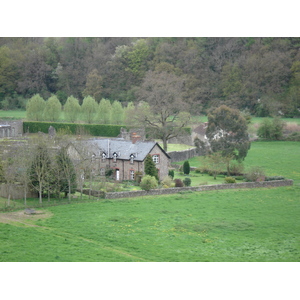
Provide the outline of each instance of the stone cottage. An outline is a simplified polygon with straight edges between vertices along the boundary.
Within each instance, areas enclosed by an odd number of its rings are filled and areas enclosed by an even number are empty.
[[[150,154],[157,167],[159,178],[162,179],[168,175],[168,170],[170,163],[170,156],[163,150],[159,144],[154,141],[141,141],[140,136],[133,134],[130,141],[121,138],[111,139],[92,139],[84,141],[78,141],[69,148],[69,153],[72,159],[79,161],[88,158],[93,166],[93,171],[95,175],[105,176],[106,170],[112,169],[116,181],[130,180],[134,180],[136,172],[140,172],[144,175],[144,161],[148,154]],[[84,155],[81,154],[85,151]]]

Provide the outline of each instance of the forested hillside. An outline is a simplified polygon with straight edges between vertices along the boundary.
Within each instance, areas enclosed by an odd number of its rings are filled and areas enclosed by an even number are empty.
[[[64,106],[68,97],[72,95],[82,101],[85,96],[90,95],[99,102],[102,98],[119,101],[125,103],[138,100],[136,93],[149,71],[173,73],[184,81],[184,100],[191,104],[191,113],[196,114],[205,113],[208,108],[223,104],[243,110],[248,109],[250,113],[259,116],[274,114],[281,114],[287,117],[300,116],[300,38],[133,38],[121,37],[81,38],[12,38],[0,38],[0,104],[2,109],[25,108],[25,101],[38,92],[45,100],[54,93]]]

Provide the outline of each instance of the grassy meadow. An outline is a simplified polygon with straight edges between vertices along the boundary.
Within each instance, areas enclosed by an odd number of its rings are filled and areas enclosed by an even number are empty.
[[[27,217],[21,212],[0,213],[0,262],[15,261],[48,261],[53,262],[64,261],[163,262],[243,262],[247,261],[256,262],[295,262],[300,260],[300,163],[299,159],[300,143],[294,142],[254,142],[245,161],[245,168],[255,165],[262,166],[268,175],[281,175],[295,180],[294,186],[288,187],[246,190],[231,190],[183,193],[156,197],[152,196],[117,200],[104,200],[92,203],[82,203],[51,207],[43,209],[44,214]],[[190,162],[191,166],[202,163],[200,158],[193,158]]]

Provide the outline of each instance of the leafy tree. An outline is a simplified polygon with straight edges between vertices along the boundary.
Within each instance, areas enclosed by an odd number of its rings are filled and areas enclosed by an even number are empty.
[[[190,171],[190,166],[189,161],[185,161],[183,165],[183,172],[185,175],[189,175]]]
[[[123,124],[124,118],[124,111],[122,105],[119,101],[114,101],[112,105],[111,122],[118,125]]]
[[[91,96],[99,103],[99,102],[101,98],[102,90],[102,86],[103,82],[102,78],[99,74],[97,70],[98,69],[93,69],[93,71],[88,74],[86,82],[86,86],[82,93],[84,97]]]
[[[97,115],[98,121],[98,123],[103,124],[109,124],[111,123],[112,107],[110,101],[110,100],[102,98],[99,104],[98,113],[98,117]]]
[[[56,171],[59,179],[58,181],[59,187],[59,191],[64,192],[66,196],[68,193],[69,202],[71,199],[71,193],[75,192],[77,186],[76,181],[76,174],[74,166],[67,152],[67,148],[66,147],[62,147],[58,152],[56,159],[57,160],[57,164]]]
[[[170,73],[160,73],[149,71],[146,76],[139,92],[139,99],[148,103],[149,107],[137,107],[137,110],[133,117],[137,119],[141,125],[146,126],[150,131],[153,137],[162,139],[164,151],[167,151],[167,146],[168,140],[179,135],[182,131],[182,128],[186,126],[190,118],[190,114],[184,111],[188,111],[188,105],[183,99],[182,94],[184,81],[179,77]]]
[[[46,101],[44,112],[44,118],[45,120],[54,122],[58,121],[61,113],[61,110],[62,106],[57,96],[53,95]]]
[[[147,175],[143,177],[140,184],[140,187],[144,190],[148,191],[157,187],[158,185],[158,183],[156,177],[148,175]]]
[[[146,175],[149,175],[154,177],[158,180],[159,180],[158,175],[158,171],[152,158],[150,154],[148,154],[145,160],[144,165],[144,171]]]
[[[88,96],[83,99],[82,107],[81,107],[84,120],[88,123],[92,123],[94,121],[97,114],[98,109],[98,105],[94,98],[90,96]]]
[[[31,97],[27,103],[26,108],[26,112],[28,120],[39,121],[43,120],[43,114],[45,107],[45,102],[43,98],[38,94],[37,94],[32,97]]]
[[[210,111],[208,115],[208,125],[206,133],[212,152],[216,152],[220,151],[223,157],[228,158],[227,165],[227,171],[230,175],[229,165],[231,159],[234,159],[240,162],[247,156],[248,151],[250,148],[250,143],[248,134],[247,129],[247,122],[245,119],[237,109],[232,109],[224,105],[223,105],[218,108]]]
[[[75,122],[78,120],[80,112],[81,112],[81,107],[79,104],[79,103],[78,99],[72,96],[69,96],[64,106],[64,113],[66,120],[74,123]]]

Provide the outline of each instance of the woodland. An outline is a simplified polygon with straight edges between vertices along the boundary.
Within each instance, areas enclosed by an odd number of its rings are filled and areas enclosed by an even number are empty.
[[[121,102],[124,106],[131,102],[136,103],[140,100],[138,91],[146,79],[152,76],[159,80],[159,73],[167,73],[177,78],[182,88],[182,97],[185,103],[189,104],[189,110],[194,115],[206,114],[209,109],[224,105],[246,111],[255,116],[269,116],[280,115],[286,117],[300,117],[300,38],[286,37],[282,38],[228,37],[186,37],[182,38],[160,37],[23,37],[1,37],[0,42],[0,109],[25,109],[27,100],[36,94],[46,99],[54,94],[64,106],[69,96],[76,97],[81,105],[85,96],[91,96],[99,103],[102,98]]]

